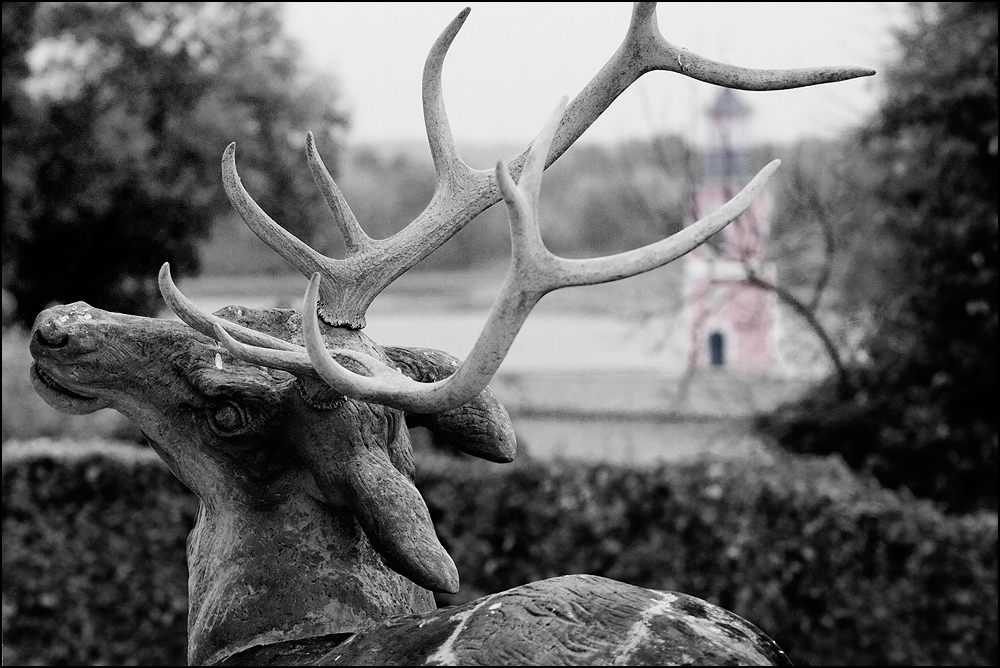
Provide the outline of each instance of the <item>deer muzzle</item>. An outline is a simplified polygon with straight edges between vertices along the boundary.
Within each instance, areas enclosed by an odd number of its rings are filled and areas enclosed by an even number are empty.
[[[112,405],[113,388],[131,384],[129,380],[141,373],[151,352],[163,349],[171,330],[184,327],[178,323],[104,311],[82,302],[52,307],[41,312],[35,320],[29,345],[33,361],[30,373],[34,388],[45,401],[58,410],[73,414],[86,414]]]

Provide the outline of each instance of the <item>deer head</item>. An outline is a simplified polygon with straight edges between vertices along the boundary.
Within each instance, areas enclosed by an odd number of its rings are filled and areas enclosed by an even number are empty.
[[[492,170],[473,170],[459,157],[447,122],[441,86],[442,61],[470,10],[463,10],[433,45],[424,69],[423,102],[426,128],[437,177],[436,191],[423,213],[391,238],[374,240],[363,231],[320,158],[311,134],[306,139],[308,164],[346,242],[346,258],[323,257],[269,218],[242,187],[236,168],[234,144],[225,149],[222,166],[224,188],[243,220],[264,242],[310,280],[301,311],[230,306],[211,314],[201,312],[175,287],[166,264],[159,274],[162,296],[185,324],[105,312],[80,302],[46,310],[37,317],[31,342],[34,385],[43,398],[60,410],[80,414],[110,406],[134,420],[175,475],[200,496],[201,509],[188,545],[190,580],[189,657],[192,663],[219,662],[251,646],[354,631],[390,617],[434,609],[430,591],[457,591],[458,571],[437,538],[426,506],[412,483],[413,463],[406,427],[427,426],[469,453],[496,462],[512,461],[516,449],[509,417],[487,387],[535,302],[560,287],[614,281],[659,267],[689,252],[739,216],[760,192],[779,163],[772,162],[723,208],[667,239],[630,252],[582,261],[553,256],[542,244],[536,211],[542,174],[631,83],[650,70],[668,70],[734,89],[773,90],[848,79],[873,73],[859,68],[751,70],[713,62],[671,45],[658,32],[654,3],[636,3],[623,45],[574,100],[560,103],[527,150]],[[501,198],[510,215],[513,255],[508,277],[470,356],[461,362],[437,350],[382,347],[363,334],[366,309],[382,290]]]

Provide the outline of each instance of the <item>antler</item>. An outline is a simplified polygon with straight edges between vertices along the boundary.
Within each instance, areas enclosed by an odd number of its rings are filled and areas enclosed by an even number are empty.
[[[319,156],[311,132],[307,136],[307,155],[314,178],[325,198],[346,243],[347,253],[345,259],[333,259],[320,254],[279,226],[254,201],[242,186],[235,165],[235,143],[228,146],[223,158],[223,178],[227,194],[245,222],[265,243],[307,277],[317,272],[321,275],[319,315],[327,324],[359,329],[365,326],[365,312],[373,299],[399,276],[439,247],[474,218],[498,200],[489,171],[472,169],[458,156],[444,107],[441,76],[446,53],[471,10],[467,7],[453,20],[434,44],[425,63],[422,94],[426,129],[437,177],[434,195],[423,212],[403,230],[384,240],[374,240],[364,232]]]
[[[384,365],[365,364],[371,376],[357,374],[337,363],[326,349],[315,312],[320,282],[319,273],[312,276],[303,305],[303,340],[317,374],[337,391],[353,398],[395,407],[412,413],[434,413],[460,406],[473,398],[486,387],[499,367],[530,311],[543,295],[558,288],[614,281],[648,271],[668,263],[694,249],[743,213],[761,191],[780,163],[777,159],[769,164],[735,197],[714,213],[668,238],[633,251],[592,259],[567,259],[552,254],[543,244],[537,218],[538,200],[545,159],[565,109],[564,98],[533,142],[524,165],[519,185],[515,184],[504,162],[498,162],[495,172],[501,194],[508,208],[512,240],[512,257],[510,269],[481,334],[468,357],[452,375],[441,381],[421,384]],[[333,354],[358,359],[365,356],[346,350],[334,350]],[[237,342],[226,336],[227,347]]]
[[[413,412],[432,412],[458,406],[481,391],[495,372],[533,304],[547,292],[560,287],[616,280],[658,267],[691,250],[744,212],[777,166],[777,161],[763,169],[744,190],[717,212],[665,240],[634,251],[592,260],[571,260],[554,256],[542,246],[535,216],[541,174],[641,75],[654,70],[672,71],[713,84],[745,90],[777,90],[838,81],[875,74],[868,68],[828,67],[787,70],[754,70],[711,61],[668,43],[659,32],[654,2],[635,3],[625,39],[613,56],[566,108],[562,104],[533,143],[505,166],[499,163],[495,172],[470,168],[457,153],[444,106],[441,77],[445,55],[471,9],[463,9],[435,42],[426,60],[423,76],[423,100],[425,124],[437,178],[434,194],[424,211],[403,230],[384,240],[371,239],[363,230],[319,156],[312,135],[307,135],[307,156],[313,175],[345,240],[347,251],[345,259],[326,258],[270,219],[242,187],[235,165],[235,145],[228,146],[223,158],[223,181],[228,196],[248,226],[269,246],[311,280],[303,306],[303,324],[306,349],[244,329],[217,317],[193,313],[170,279],[166,266],[161,272],[161,291],[182,320],[223,343],[232,353],[250,361],[301,374],[320,375],[338,391],[353,398],[385,404]],[[350,350],[334,350],[331,354],[358,362],[370,376],[357,375],[332,360],[318,336],[317,316],[330,326],[363,327],[366,308],[383,289],[503,197],[509,209],[515,250],[510,274],[469,359],[448,380],[419,384],[368,356]],[[513,183],[526,170],[520,186]]]
[[[454,19],[435,42],[425,62],[422,90],[425,126],[437,176],[434,195],[423,212],[405,228],[387,239],[373,240],[363,230],[319,156],[312,135],[307,135],[307,155],[316,183],[324,195],[347,245],[346,258],[334,260],[317,252],[275,223],[244,190],[235,166],[235,143],[227,147],[223,159],[223,181],[228,196],[248,226],[269,246],[305,276],[320,273],[318,314],[328,325],[361,328],[365,325],[365,313],[372,300],[399,276],[441,246],[478,215],[501,199],[492,171],[469,168],[457,152],[445,110],[441,77],[445,55],[471,10],[467,7]],[[870,69],[833,67],[786,70],[758,70],[736,67],[705,59],[668,43],[659,32],[654,3],[635,3],[627,35],[616,53],[570,104],[544,162],[547,168],[582,134],[625,89],[646,72],[657,70],[673,71],[717,85],[748,90],[776,90],[843,80],[875,73]],[[509,161],[508,168],[515,179],[519,176],[528,150]]]

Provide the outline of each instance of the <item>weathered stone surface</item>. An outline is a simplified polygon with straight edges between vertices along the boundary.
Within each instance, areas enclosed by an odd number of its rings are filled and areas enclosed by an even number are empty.
[[[723,609],[685,594],[650,590],[595,576],[577,575],[554,578],[507,590],[460,606],[393,619],[360,631],[319,659],[314,665],[779,665],[792,665],[785,654],[771,639],[747,621]]]
[[[110,407],[133,419],[174,474],[202,499],[198,517],[188,541],[189,591],[189,661],[194,664],[216,663],[251,647],[352,632],[388,618],[435,609],[431,589],[458,589],[457,571],[435,535],[425,504],[412,484],[413,464],[406,420],[402,411],[343,397],[314,378],[265,367],[236,358],[214,340],[181,323],[108,312],[79,302],[46,310],[37,317],[31,343],[33,386],[48,403],[65,412],[84,413]],[[427,428],[446,427],[450,436],[461,433],[464,418],[486,452],[513,457],[513,432],[505,412],[493,396],[485,393],[465,407],[442,416],[420,416]],[[300,341],[301,317],[292,310],[230,307],[220,310],[216,316],[285,341]],[[327,345],[389,359],[363,332],[327,326]],[[441,373],[444,356],[394,349],[399,358],[429,361],[415,374]]]
[[[279,642],[250,648],[238,653],[215,665],[222,666],[298,666],[315,665],[333,649],[352,636],[348,633],[332,634],[297,640]]]

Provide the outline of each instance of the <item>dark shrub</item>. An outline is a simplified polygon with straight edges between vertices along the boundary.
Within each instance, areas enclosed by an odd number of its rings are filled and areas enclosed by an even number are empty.
[[[457,563],[463,580],[460,595],[441,599],[446,605],[554,575],[588,572],[648,587],[687,592],[727,607],[764,629],[801,665],[984,665],[997,663],[997,514],[947,516],[930,504],[901,496],[858,478],[839,460],[784,456],[773,461],[717,460],[647,469],[592,464],[538,462],[501,466],[461,459],[419,456],[418,481],[443,541]],[[193,521],[197,502],[149,451],[94,443],[36,441],[3,448],[3,622],[5,663],[170,665],[184,662],[186,603],[185,536]]]

